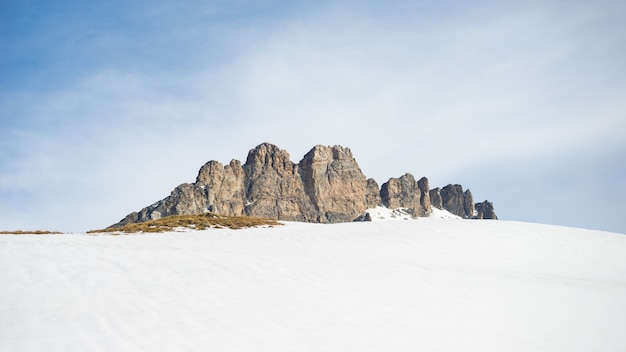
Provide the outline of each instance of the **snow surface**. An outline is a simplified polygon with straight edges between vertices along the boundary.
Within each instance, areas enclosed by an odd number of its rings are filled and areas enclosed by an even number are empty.
[[[379,206],[374,208],[368,209],[363,214],[369,213],[372,221],[382,221],[405,220],[412,220],[413,218],[408,209],[404,208],[389,209],[388,207]]]
[[[367,222],[326,225],[289,222],[280,227],[239,230],[226,229],[163,234],[103,235],[0,236],[0,351],[444,351],[625,351],[626,339],[626,236],[612,233],[509,221],[425,220],[410,221]]]
[[[367,209],[363,214],[369,213],[370,215],[371,221],[383,221],[406,220],[415,220],[411,214],[410,210],[406,208],[400,208],[390,209],[386,207],[380,206],[376,206],[378,207]],[[432,212],[429,217],[419,218],[420,219],[463,219],[456,215],[455,215],[444,209],[440,209],[433,207]]]
[[[444,209],[440,209],[433,207],[432,206],[432,211],[428,219],[459,219],[457,220],[463,219],[459,216],[455,215]]]

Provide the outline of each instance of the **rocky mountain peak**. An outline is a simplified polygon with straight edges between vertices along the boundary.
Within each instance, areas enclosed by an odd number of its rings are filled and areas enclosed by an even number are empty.
[[[309,152],[305,154],[303,160],[309,159],[316,160],[316,159],[323,160],[347,160],[349,159],[354,161],[351,150],[348,148],[337,145],[331,146],[315,145]]]
[[[290,158],[289,153],[270,143],[264,143],[249,151],[245,164],[247,172],[252,176],[266,172],[271,169],[280,175],[287,173],[293,173],[294,165]]]
[[[222,174],[224,170],[224,166],[220,162],[212,160],[203,165],[200,169],[198,175],[196,179],[196,184],[203,185],[209,185],[213,186],[213,182],[217,179],[220,179]]]
[[[112,227],[179,214],[192,214],[211,212],[228,215],[243,215],[269,217],[281,220],[328,223],[352,221],[362,216],[365,210],[381,205],[391,208],[405,208],[416,217],[430,216],[434,206],[465,218],[473,218],[475,206],[470,190],[464,191],[461,185],[449,185],[442,188],[429,189],[428,179],[424,177],[416,181],[412,174],[407,173],[397,178],[391,178],[379,188],[375,180],[366,178],[349,149],[338,145],[331,146],[315,145],[297,165],[291,161],[289,153],[270,143],[263,143],[249,151],[245,164],[235,159],[225,166],[217,161],[209,161],[201,167],[193,184],[185,183],[175,188],[169,196],[139,211],[128,215]],[[478,218],[497,219],[491,202],[476,203]]]

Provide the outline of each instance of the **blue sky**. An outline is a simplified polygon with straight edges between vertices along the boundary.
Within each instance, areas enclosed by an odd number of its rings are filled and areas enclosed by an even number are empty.
[[[315,144],[349,146],[365,174],[381,183],[405,173],[428,177],[432,187],[458,182],[472,191],[476,200],[490,199],[502,219],[538,222],[626,233],[625,207],[626,181],[626,3],[610,1],[530,1],[521,3],[496,1],[311,1],[25,1],[0,3],[0,228],[81,231],[108,226],[126,215],[168,195],[180,183],[193,182],[200,166],[210,159],[226,163],[233,158],[245,161],[248,150],[265,141],[287,150],[295,163]]]

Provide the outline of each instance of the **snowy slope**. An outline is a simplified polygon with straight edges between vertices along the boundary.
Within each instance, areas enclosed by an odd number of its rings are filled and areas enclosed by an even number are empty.
[[[240,230],[211,230],[202,232],[113,236],[107,235],[0,236],[0,351],[414,351],[623,351],[626,344],[626,236],[612,233],[507,221],[429,220],[369,222],[326,225],[289,222],[283,227]]]
[[[376,206],[378,207],[367,209],[363,214],[369,213],[371,221],[383,221],[406,220],[415,220],[408,209],[404,208],[399,208],[391,209],[386,207],[380,206]],[[451,213],[444,209],[441,210],[433,207],[432,212],[429,217],[423,218],[419,218],[420,220],[427,219],[463,219],[458,216]]]
[[[368,209],[363,213],[365,214],[369,213],[371,221],[382,221],[405,220],[411,220],[414,218],[408,210],[409,209],[401,208],[391,209],[381,206],[374,208]]]

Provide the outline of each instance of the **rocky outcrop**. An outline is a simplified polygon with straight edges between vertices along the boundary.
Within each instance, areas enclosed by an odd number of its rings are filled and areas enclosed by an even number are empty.
[[[442,189],[436,188],[430,191],[428,179],[424,177],[418,181],[409,173],[397,178],[391,178],[379,188],[375,179],[366,179],[349,149],[339,146],[316,146],[308,152],[298,164],[292,162],[287,152],[270,143],[264,143],[249,151],[245,164],[237,160],[233,160],[225,166],[216,161],[210,161],[201,167],[195,182],[182,184],[174,189],[169,196],[137,212],[131,213],[112,227],[174,215],[197,214],[207,212],[229,215],[244,215],[275,218],[279,220],[329,223],[353,221],[368,209],[383,205],[389,208],[404,208],[415,217],[430,216],[433,206],[468,219],[474,215],[474,204],[470,190],[464,191],[460,185],[448,185]],[[476,204],[478,218],[496,218],[492,204],[486,201]]]
[[[478,219],[490,219],[497,220],[498,218],[495,213],[493,205],[493,203],[486,200],[484,202],[478,203],[475,204],[476,213],[477,213],[475,218]]]
[[[181,184],[166,198],[137,212],[131,213],[113,227],[149,220],[171,215],[197,214],[207,212],[229,215],[244,215],[275,218],[281,220],[329,223],[352,221],[365,211],[370,204],[378,205],[380,200],[377,183],[373,180],[368,182],[349,149],[339,146],[315,146],[297,165],[292,162],[288,153],[274,145],[265,142],[250,151],[244,165],[236,159],[225,166],[216,161],[211,161],[202,166],[194,184]]]
[[[470,218],[474,216],[474,202],[472,194],[469,189],[464,192],[463,197],[463,206],[464,214],[466,218]]]
[[[318,145],[306,154],[299,164],[305,191],[309,197],[311,202],[317,211],[317,222],[343,222],[352,221],[367,208],[366,196],[367,192],[367,179],[360,169],[350,150],[341,146],[327,147]]]
[[[427,216],[432,212],[428,190],[428,180],[425,178],[420,179],[420,181],[415,181],[413,174],[407,173],[398,178],[390,178],[388,182],[384,183],[381,187],[380,195],[382,204],[389,208],[407,208],[413,211],[414,216]]]
[[[380,189],[377,182],[371,178],[367,179],[366,192],[366,206],[368,209],[377,207],[377,206],[381,205]]]
[[[416,216],[415,211],[419,206],[419,190],[417,186],[417,183],[414,178],[410,173],[407,173],[398,178],[391,178],[386,182],[382,184],[380,193],[382,205],[388,208],[394,209],[397,208],[406,208],[411,209],[413,216]]]
[[[429,216],[432,212],[431,202],[430,198],[429,189],[429,183],[427,177],[423,177],[417,182],[420,193],[420,201],[419,199],[420,206],[418,212],[418,216],[425,217]]]
[[[168,197],[151,205],[138,212],[134,212],[128,215],[114,226],[157,219],[168,216],[175,215],[188,215],[202,213],[206,211],[206,204],[203,189],[193,184],[184,183],[174,189]]]
[[[245,175],[244,188],[246,203],[244,215],[266,217],[290,221],[315,221],[316,214],[314,208],[305,193],[301,176],[297,165],[291,162],[289,154],[274,145],[264,143],[249,152],[244,168]]]
[[[454,214],[463,218],[471,218],[473,215],[473,198],[471,192],[468,190],[464,192],[462,186],[458,184],[450,184],[440,189],[442,208]]]
[[[205,197],[205,211],[213,212],[228,215],[238,215],[242,214],[244,207],[244,196],[243,192],[244,172],[241,163],[237,160],[232,160],[228,165],[224,166],[220,163],[216,161],[211,161],[202,166],[196,179],[195,185],[203,189]]]
[[[429,194],[431,203],[431,206],[441,210],[443,209],[443,206],[441,194],[441,189],[439,187],[429,190]]]

